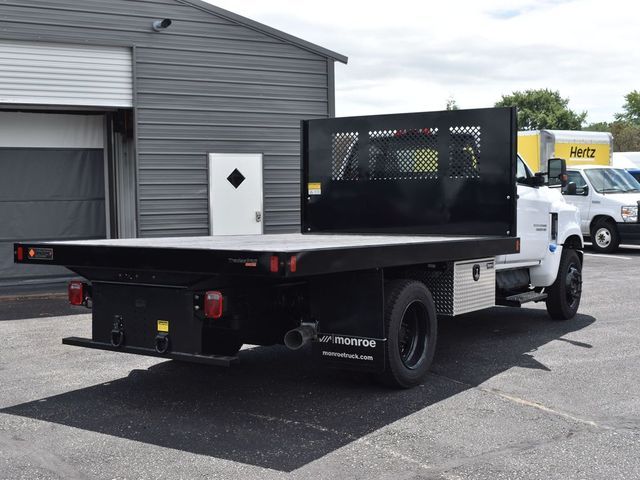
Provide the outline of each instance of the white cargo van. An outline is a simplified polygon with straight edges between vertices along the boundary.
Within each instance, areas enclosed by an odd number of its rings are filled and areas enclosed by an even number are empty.
[[[579,208],[581,219],[581,229],[583,236],[590,238],[593,245],[593,249],[599,252],[606,253],[615,251],[621,243],[634,244],[640,244],[640,226],[638,212],[640,205],[640,183],[624,169],[604,166],[587,165],[568,167],[569,184],[563,190],[566,201]]]

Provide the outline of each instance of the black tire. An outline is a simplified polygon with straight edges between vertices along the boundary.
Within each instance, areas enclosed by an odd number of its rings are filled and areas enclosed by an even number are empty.
[[[615,224],[610,220],[602,218],[596,221],[592,226],[590,234],[591,234],[591,240],[594,251],[601,253],[610,253],[618,249],[620,238]]]
[[[555,320],[567,320],[572,318],[576,315],[580,302],[582,287],[582,265],[579,257],[576,251],[572,249],[566,248],[563,250],[556,280],[547,290],[548,296],[546,303],[547,311],[551,318]]]
[[[420,384],[426,377],[434,356],[437,339],[437,318],[435,306],[430,292],[422,282],[411,280],[393,280],[385,283],[385,330],[387,341],[385,347],[385,371],[380,375],[379,380],[386,385],[396,388],[409,388]]]

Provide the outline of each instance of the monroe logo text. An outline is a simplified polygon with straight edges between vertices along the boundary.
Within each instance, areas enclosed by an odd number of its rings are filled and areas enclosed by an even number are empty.
[[[331,343],[335,345],[354,346],[358,347],[375,348],[377,343],[375,339],[352,337],[347,337],[335,335],[320,335],[317,340],[321,343]]]

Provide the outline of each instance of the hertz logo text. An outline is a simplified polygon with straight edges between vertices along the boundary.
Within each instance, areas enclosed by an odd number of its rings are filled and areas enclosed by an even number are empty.
[[[588,148],[590,147],[583,148],[579,148],[573,145],[570,150],[570,157],[575,158],[595,158],[595,152],[596,152],[595,148]]]

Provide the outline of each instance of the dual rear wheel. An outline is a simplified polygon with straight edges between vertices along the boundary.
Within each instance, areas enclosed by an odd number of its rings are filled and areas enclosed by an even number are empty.
[[[387,337],[385,356],[385,371],[380,375],[380,379],[384,384],[398,388],[408,388],[422,383],[426,377],[434,356],[437,339],[437,316],[434,302],[429,291],[422,282],[414,280],[391,280],[385,284],[385,330]]]

